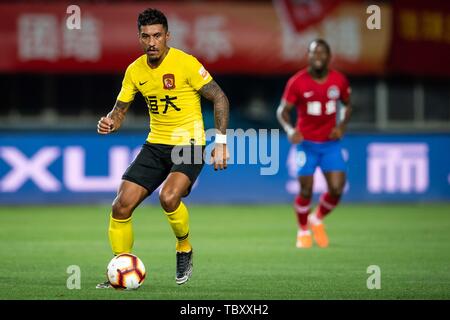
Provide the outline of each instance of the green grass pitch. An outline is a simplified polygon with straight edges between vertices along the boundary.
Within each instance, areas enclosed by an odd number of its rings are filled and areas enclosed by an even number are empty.
[[[97,206],[0,207],[0,299],[108,299],[195,300],[199,299],[222,300],[248,299],[253,300],[350,299],[450,299],[450,204],[410,205],[352,205],[342,204],[327,218],[326,223],[331,247],[324,249],[316,247],[305,250],[295,249],[296,221],[290,205],[253,206],[189,206],[191,221],[191,237],[194,248],[194,272],[190,281],[181,287],[175,284],[175,244],[171,229],[161,209],[155,205],[142,206],[136,210],[133,218],[135,235],[134,253],[142,259],[148,271],[147,277],[142,287],[137,291],[101,290],[95,289],[96,283],[104,280],[106,266],[112,256],[107,236],[109,206]],[[381,269],[381,289],[367,289],[367,267],[375,264]],[[81,289],[68,289],[65,284],[69,276],[66,269],[71,265],[78,265],[81,271]]]

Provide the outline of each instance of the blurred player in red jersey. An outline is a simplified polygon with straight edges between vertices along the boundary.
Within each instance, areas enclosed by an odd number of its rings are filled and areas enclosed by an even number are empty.
[[[299,71],[290,78],[286,85],[277,113],[278,120],[286,132],[290,142],[297,145],[297,159],[300,193],[296,196],[294,205],[299,227],[296,244],[298,248],[311,248],[313,238],[319,247],[328,247],[328,238],[322,220],[334,209],[339,202],[346,182],[346,164],[343,158],[340,140],[344,133],[351,114],[349,83],[345,76],[339,72],[328,67],[331,55],[330,47],[326,41],[319,39],[310,43],[308,50],[308,67]],[[321,168],[327,183],[328,191],[320,196],[320,201],[314,213],[310,215],[313,186],[313,175],[317,167]],[[295,106],[297,113],[297,122],[293,128],[290,118],[290,112]],[[339,110],[343,110],[343,116]],[[311,236],[310,226],[313,232]]]

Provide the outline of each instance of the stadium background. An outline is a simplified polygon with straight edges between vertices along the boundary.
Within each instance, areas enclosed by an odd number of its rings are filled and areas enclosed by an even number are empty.
[[[247,142],[264,129],[280,129],[274,113],[289,75],[305,65],[306,45],[314,38],[322,37],[330,43],[333,55],[332,66],[348,75],[352,88],[353,114],[344,143],[349,166],[349,180],[341,207],[330,218],[330,231],[340,246],[348,244],[349,255],[355,243],[370,241],[363,236],[375,230],[361,230],[361,225],[381,225],[374,237],[385,240],[394,219],[400,225],[410,224],[400,235],[413,241],[397,248],[401,252],[418,251],[416,258],[428,253],[434,260],[434,280],[413,273],[418,285],[409,291],[397,284],[397,291],[371,296],[356,292],[343,294],[348,283],[342,280],[342,288],[322,297],[315,288],[329,289],[328,281],[311,287],[312,295],[287,290],[259,295],[253,291],[209,296],[213,298],[391,298],[448,298],[450,262],[448,254],[450,182],[450,5],[445,1],[398,0],[392,1],[331,0],[296,3],[286,0],[262,1],[78,1],[74,3],[59,1],[0,1],[0,32],[3,44],[0,54],[0,80],[2,91],[2,105],[0,113],[0,215],[4,229],[4,258],[11,257],[9,268],[13,270],[33,253],[32,245],[27,252],[21,245],[22,239],[49,240],[56,227],[64,229],[64,221],[82,217],[98,222],[98,228],[84,235],[104,251],[93,273],[104,267],[109,251],[105,231],[107,213],[124,169],[146,137],[148,125],[147,107],[140,95],[136,98],[119,133],[104,138],[96,134],[96,121],[111,109],[119,92],[125,67],[141,53],[136,35],[136,14],[149,6],[159,8],[167,14],[172,38],[170,44],[197,56],[228,95],[231,109],[230,128],[241,129],[248,135]],[[261,230],[242,230],[241,221],[246,221],[255,229],[258,223],[251,218],[259,214],[261,227],[278,226],[273,235],[282,246],[292,246],[296,223],[289,203],[298,189],[294,169],[295,157],[285,135],[280,130],[279,161],[258,149],[256,161],[247,153],[245,164],[232,164],[227,171],[218,173],[207,165],[187,202],[193,206],[193,228],[198,224],[199,234],[222,215],[227,215],[225,223],[236,229],[236,246],[247,252],[241,238],[264,239]],[[64,289],[51,287],[48,295],[34,291],[8,291],[9,281],[5,282],[0,298],[71,298],[65,293],[65,273],[60,276]],[[144,223],[161,224],[161,248],[168,244],[169,230],[158,214],[158,198],[153,194],[146,203],[153,215],[137,211]],[[381,7],[381,29],[370,30],[365,24],[369,16],[365,9],[373,3]],[[66,25],[69,4],[77,4],[81,10],[81,30],[69,30]],[[152,298],[209,298],[194,287],[195,294],[158,291]],[[213,107],[204,100],[203,111],[206,128],[213,128]],[[38,233],[29,239],[27,225],[40,225],[43,221],[48,232]],[[307,257],[318,265],[334,258],[318,253]],[[319,172],[314,186],[316,198],[325,188]],[[393,252],[380,250],[380,259],[388,265]],[[273,175],[261,175],[261,169],[273,165],[277,169]],[[72,231],[85,229],[86,225],[77,220]],[[161,254],[157,257],[172,267],[170,258]],[[365,270],[362,266],[359,287],[364,286]],[[73,297],[100,298],[92,293]],[[419,234],[432,234],[426,242]],[[142,243],[141,252],[152,251]],[[61,249],[67,260],[73,256]],[[434,246],[432,251],[428,246],[430,238]],[[428,225],[421,220],[425,213]],[[405,269],[411,261],[405,258]],[[358,234],[353,240],[349,233]]]

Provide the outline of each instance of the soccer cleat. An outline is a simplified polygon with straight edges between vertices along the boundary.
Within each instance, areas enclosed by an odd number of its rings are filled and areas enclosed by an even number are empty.
[[[328,242],[328,237],[326,233],[324,224],[323,223],[318,223],[320,224],[313,224],[312,223],[311,228],[313,232],[314,241],[316,242],[318,246],[323,248],[328,247],[329,241]]]
[[[109,281],[107,279],[107,281],[100,283],[96,285],[96,289],[104,289],[113,288],[113,287]]]
[[[193,266],[193,252],[192,250],[189,252],[176,252],[176,283],[179,285],[183,284],[188,281],[192,274]]]
[[[296,247],[299,248],[311,248],[312,244],[312,237],[309,231],[307,232],[302,232],[297,234],[297,238]]]

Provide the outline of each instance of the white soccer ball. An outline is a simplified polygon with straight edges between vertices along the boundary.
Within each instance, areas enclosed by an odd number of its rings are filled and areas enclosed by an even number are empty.
[[[141,286],[144,281],[146,274],[145,266],[141,260],[136,256],[132,254],[128,253],[124,253],[116,256],[110,261],[107,267],[107,275],[108,279],[113,287],[117,289],[133,290],[137,289]]]

